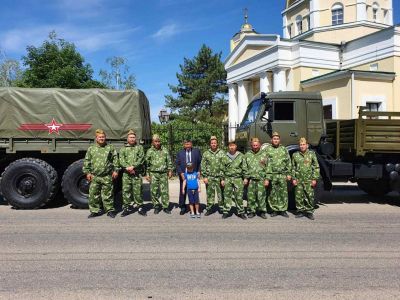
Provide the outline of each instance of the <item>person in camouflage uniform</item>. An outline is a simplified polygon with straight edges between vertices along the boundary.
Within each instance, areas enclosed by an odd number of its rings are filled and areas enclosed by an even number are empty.
[[[244,184],[243,180],[244,174],[244,156],[241,152],[237,151],[237,146],[235,142],[231,141],[228,146],[229,151],[225,154],[221,160],[222,172],[222,177],[221,184],[224,188],[224,200],[223,213],[222,218],[225,219],[229,217],[230,212],[232,205],[232,201],[236,205],[238,216],[243,219],[247,219],[247,218],[244,212],[243,201],[243,192]]]
[[[144,161],[145,156],[143,146],[136,143],[136,134],[133,130],[129,130],[127,137],[127,144],[121,148],[119,153],[120,165],[123,170],[122,184],[123,211],[120,217],[124,217],[133,212],[134,204],[138,207],[138,213],[146,217],[146,213],[143,209],[142,180],[142,176],[145,170]]]
[[[169,193],[168,178],[172,178],[172,163],[170,155],[168,150],[161,146],[160,136],[154,135],[152,139],[152,144],[151,148],[147,152],[145,158],[148,175],[146,176],[146,180],[151,183],[151,197],[154,209],[154,213],[157,214],[163,209],[164,213],[171,214],[169,207]]]
[[[300,151],[293,154],[292,158],[293,174],[293,184],[295,187],[295,193],[296,207],[298,212],[296,217],[301,217],[305,216],[314,221],[314,189],[316,186],[320,171],[318,161],[315,152],[308,149],[307,139],[301,138],[299,142]]]
[[[201,166],[203,181],[206,187],[207,203],[205,215],[206,216],[210,215],[212,212],[215,199],[215,195],[217,196],[219,209],[222,213],[223,203],[223,196],[221,186],[221,179],[222,173],[221,164],[221,160],[224,155],[223,151],[218,148],[218,141],[215,136],[211,136],[210,141],[210,147],[203,155]]]
[[[83,171],[86,175],[87,180],[90,182],[89,195],[89,201],[88,201],[90,213],[89,218],[97,217],[103,214],[102,205],[108,217],[115,218],[116,214],[114,209],[113,192],[113,180],[117,178],[119,165],[117,152],[112,144],[107,144],[105,132],[100,129],[96,129],[96,144],[89,147],[86,153],[84,160]]]
[[[279,133],[273,131],[271,142],[272,145],[266,148],[265,152],[266,152],[268,162],[267,163],[265,186],[270,188],[268,192],[268,203],[272,211],[271,213],[271,217],[275,217],[279,214],[285,217],[289,217],[287,213],[288,205],[288,199],[287,182],[291,180],[291,174],[292,170],[290,157],[286,147],[280,144],[280,138]]]
[[[266,204],[266,189],[264,185],[264,181],[266,177],[266,172],[267,158],[265,150],[261,150],[261,146],[260,142],[258,138],[253,138],[251,141],[251,150],[246,153],[244,159],[245,163],[244,184],[248,185],[247,196],[248,201],[247,210],[247,217],[251,218],[255,217],[257,212],[259,212],[261,218],[267,219],[266,214],[267,209]]]

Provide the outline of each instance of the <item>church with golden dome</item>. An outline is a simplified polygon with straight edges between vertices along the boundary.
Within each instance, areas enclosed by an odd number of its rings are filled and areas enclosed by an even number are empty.
[[[344,119],[357,118],[358,106],[365,106],[372,111],[400,111],[400,25],[393,25],[393,0],[286,0],[282,15],[282,35],[258,33],[249,22],[247,14],[239,32],[234,35],[229,43],[231,51],[225,62],[229,92],[229,124],[234,127],[241,122],[250,101],[261,92],[295,91],[322,92],[325,119]],[[234,139],[235,130],[233,127],[229,134]]]

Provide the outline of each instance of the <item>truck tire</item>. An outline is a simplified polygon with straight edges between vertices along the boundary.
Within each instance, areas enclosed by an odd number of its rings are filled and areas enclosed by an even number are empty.
[[[42,160],[34,158],[23,158],[18,160],[17,160],[8,165],[2,174],[1,187],[2,195],[7,202],[14,207],[24,209],[31,209],[38,208],[43,206],[54,198],[57,192],[57,173],[53,167],[46,162]]]
[[[369,195],[379,197],[379,196],[383,196],[390,192],[391,190],[390,185],[388,180],[381,179],[377,180],[371,179],[360,179],[357,183],[359,188],[365,192]]]
[[[83,159],[81,159],[72,163],[66,170],[63,175],[61,185],[64,196],[71,205],[77,208],[87,209],[88,206],[89,183],[86,179],[86,177],[82,170],[83,164]]]

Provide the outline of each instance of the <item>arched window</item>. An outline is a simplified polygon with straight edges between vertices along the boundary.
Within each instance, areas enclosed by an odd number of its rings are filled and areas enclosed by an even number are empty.
[[[372,6],[373,21],[376,22],[378,21],[378,16],[379,4],[375,2],[374,2]]]
[[[303,31],[303,25],[302,23],[303,19],[301,15],[300,15],[296,17],[296,24],[297,34],[301,34]]]
[[[341,3],[337,3],[333,5],[331,10],[332,12],[332,25],[338,25],[343,24],[343,19],[344,21],[343,14],[343,6]]]

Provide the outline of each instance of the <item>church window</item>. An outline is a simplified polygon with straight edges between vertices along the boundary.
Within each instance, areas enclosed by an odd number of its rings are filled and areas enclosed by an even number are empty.
[[[344,17],[343,19],[344,12],[343,14],[343,8],[342,4],[338,3],[332,7],[332,25],[338,25],[343,24]]]
[[[378,15],[379,5],[376,3],[375,2],[372,6],[373,20],[375,22],[379,21],[378,20]]]
[[[302,15],[301,17],[300,15],[296,17],[296,24],[297,30],[297,34],[301,34],[303,32],[302,30],[303,26],[302,21],[303,20]]]

